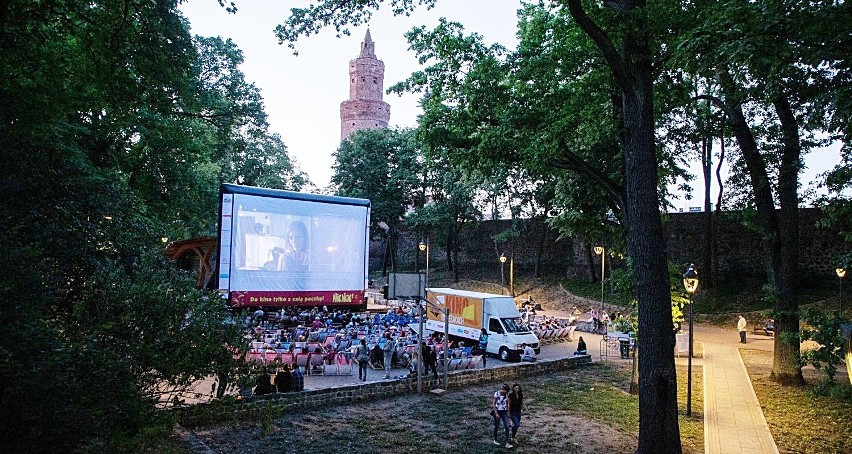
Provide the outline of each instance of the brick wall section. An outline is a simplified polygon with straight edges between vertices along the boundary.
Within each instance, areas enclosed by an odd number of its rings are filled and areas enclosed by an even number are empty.
[[[521,235],[514,245],[516,273],[529,273],[533,269],[536,249],[544,234],[541,264],[544,274],[575,277],[586,276],[588,268],[587,246],[575,238],[557,239],[559,235],[541,220],[525,220],[523,224]],[[763,276],[763,254],[758,233],[745,225],[745,215],[740,212],[724,212],[717,238],[722,276],[736,277],[742,274]],[[845,246],[839,234],[817,226],[823,215],[819,209],[800,209],[799,264],[801,273],[832,277],[836,258],[842,254]],[[508,247],[498,250],[492,239],[495,234],[510,227],[511,220],[483,221],[462,233],[459,263],[461,271],[470,268],[491,270],[495,282],[500,282],[499,252],[508,252]],[[667,252],[670,260],[678,264],[695,263],[700,266],[703,250],[703,213],[669,213],[664,224],[667,237]],[[419,236],[401,233],[399,245],[399,269],[404,272],[413,271],[415,250],[420,240]],[[430,266],[434,269],[446,269],[446,254],[442,244],[432,244]],[[373,242],[370,252],[370,267],[372,271],[381,270],[385,244]],[[593,255],[593,264],[599,274],[599,259]],[[612,259],[614,267],[622,266],[622,260]],[[425,264],[421,256],[421,270]]]
[[[416,393],[417,385],[417,378],[391,380],[349,385],[334,388],[252,397],[239,402],[217,402],[202,404],[175,410],[178,422],[185,427],[195,427],[203,425],[236,420],[252,421],[265,414],[278,414],[293,409],[318,407],[359,402]],[[591,364],[591,357],[587,355],[553,360],[544,360],[533,363],[522,363],[499,366],[492,368],[449,372],[448,376],[451,389],[493,382],[513,382],[526,377],[563,371],[586,365]],[[428,390],[435,384],[433,379],[424,377],[423,382],[423,390]]]

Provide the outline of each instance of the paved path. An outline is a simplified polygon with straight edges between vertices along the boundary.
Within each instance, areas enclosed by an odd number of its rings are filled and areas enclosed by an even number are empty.
[[[778,454],[779,450],[770,431],[738,350],[737,333],[733,330],[722,330],[718,328],[696,326],[696,339],[702,339],[704,356],[704,414],[705,454]],[[770,338],[750,340],[750,347],[771,348],[772,342]]]

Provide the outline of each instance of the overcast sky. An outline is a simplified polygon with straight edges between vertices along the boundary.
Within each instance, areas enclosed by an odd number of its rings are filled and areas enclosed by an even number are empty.
[[[191,0],[180,7],[190,22],[193,34],[231,38],[244,53],[245,61],[241,68],[247,80],[258,86],[264,99],[272,131],[280,134],[290,153],[318,188],[328,185],[332,173],[333,153],[339,145],[340,131],[339,104],[348,98],[348,62],[357,57],[367,26],[354,28],[351,35],[337,38],[333,29],[324,29],[319,34],[300,39],[296,46],[300,54],[295,57],[286,45],[279,45],[272,30],[288,17],[290,8],[304,6],[307,1],[261,0],[237,0],[237,14],[227,14],[216,0]],[[466,31],[480,33],[487,44],[497,42],[512,50],[516,47],[517,11],[521,0],[441,0],[433,10],[419,9],[409,17],[393,17],[387,8],[380,10],[369,24],[377,57],[385,62],[385,88],[405,79],[413,72],[421,68],[403,35],[413,27],[425,25],[431,30],[441,17],[463,24]],[[400,96],[393,94],[384,99],[391,107],[390,126],[416,126],[419,96],[408,94]],[[807,170],[800,177],[804,190],[817,175],[831,168],[838,159],[837,146],[830,150],[815,150],[806,159]],[[688,210],[690,206],[701,206],[703,198],[703,183],[697,180],[693,182],[693,201],[679,200],[673,202],[676,209]],[[697,175],[701,168],[696,162],[691,171]]]

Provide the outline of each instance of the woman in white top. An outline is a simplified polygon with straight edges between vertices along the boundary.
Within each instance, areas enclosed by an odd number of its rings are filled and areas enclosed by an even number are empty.
[[[508,418],[509,406],[508,394],[510,389],[509,384],[504,384],[494,395],[492,405],[492,416],[494,420],[493,440],[494,444],[499,445],[501,444],[498,438],[498,429],[501,422],[504,428],[505,438],[505,448],[513,448],[510,442],[510,427]]]

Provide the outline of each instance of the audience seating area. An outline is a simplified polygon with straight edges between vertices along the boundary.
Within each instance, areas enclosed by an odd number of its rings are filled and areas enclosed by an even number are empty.
[[[547,344],[570,341],[574,340],[573,334],[577,327],[575,324],[575,317],[566,318],[560,317],[553,317],[538,315],[533,315],[529,317],[529,324],[532,331],[538,337],[541,344]]]

